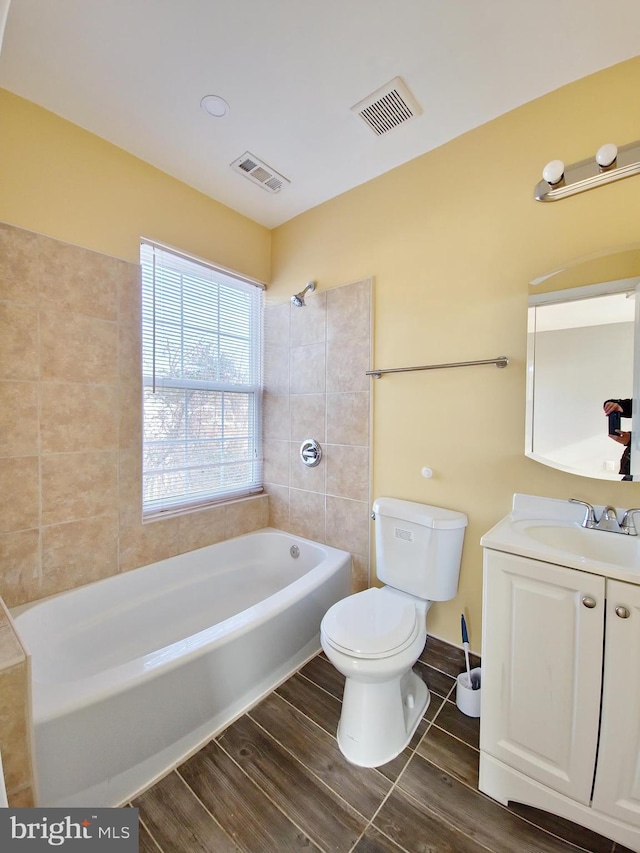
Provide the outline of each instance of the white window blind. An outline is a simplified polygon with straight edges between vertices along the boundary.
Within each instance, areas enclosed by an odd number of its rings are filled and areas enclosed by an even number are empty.
[[[150,515],[258,492],[262,487],[261,432],[262,363],[262,292],[259,287],[206,264],[146,241],[141,244],[142,281],[144,420],[143,443],[143,514]]]

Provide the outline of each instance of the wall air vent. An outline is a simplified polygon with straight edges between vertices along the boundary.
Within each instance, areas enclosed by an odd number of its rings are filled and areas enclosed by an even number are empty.
[[[422,109],[400,77],[397,77],[351,108],[351,111],[359,115],[378,136],[382,135],[422,113]]]
[[[268,192],[275,193],[279,192],[283,187],[291,182],[248,151],[230,164],[233,169],[260,186]]]

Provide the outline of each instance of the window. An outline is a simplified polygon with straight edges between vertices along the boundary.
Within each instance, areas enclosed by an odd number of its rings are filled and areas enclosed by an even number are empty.
[[[255,493],[262,489],[260,441],[262,380],[262,291],[258,286],[212,266],[148,242],[141,243],[143,340],[143,514],[149,515]]]

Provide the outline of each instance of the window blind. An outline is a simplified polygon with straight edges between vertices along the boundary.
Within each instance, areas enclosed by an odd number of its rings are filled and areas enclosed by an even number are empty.
[[[145,240],[141,245],[142,287],[143,428],[143,514],[150,515],[253,493],[262,489],[261,428],[262,374],[262,289],[232,274]]]

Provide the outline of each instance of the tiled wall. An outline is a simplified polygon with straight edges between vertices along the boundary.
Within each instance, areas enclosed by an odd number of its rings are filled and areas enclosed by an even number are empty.
[[[264,427],[265,481],[270,501],[270,524],[298,535],[351,551],[354,565],[352,586],[355,591],[369,586],[369,516],[370,378],[365,375],[370,363],[371,341],[372,281],[366,280],[322,292],[307,294],[305,307],[297,308],[288,303],[266,307],[265,315],[265,408]],[[300,443],[307,438],[315,438],[323,448],[323,459],[316,468],[305,468],[299,457]]]
[[[28,681],[28,671],[29,661],[13,629],[10,617],[0,601],[0,751],[2,755],[5,783],[9,805],[13,807],[27,807],[33,805],[30,746],[30,719]]]
[[[0,597],[10,607],[266,526],[268,522],[268,499],[265,495],[143,525],[141,521],[141,382],[140,267],[11,226],[0,224]],[[28,661],[0,601],[0,744],[10,805],[30,805],[32,796],[28,725]]]
[[[141,525],[141,455],[140,278],[139,266],[0,223],[0,594],[10,607],[265,526],[268,521],[268,500],[266,496]]]

